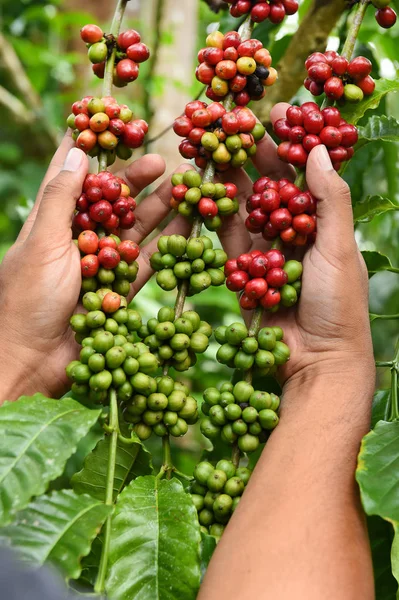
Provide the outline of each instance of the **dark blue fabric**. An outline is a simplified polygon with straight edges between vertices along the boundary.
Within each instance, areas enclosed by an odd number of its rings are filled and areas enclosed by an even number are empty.
[[[0,549],[0,600],[77,600],[80,596],[69,594],[63,581],[53,572],[46,568],[35,570],[30,569],[24,564],[19,562],[15,556],[7,549]]]

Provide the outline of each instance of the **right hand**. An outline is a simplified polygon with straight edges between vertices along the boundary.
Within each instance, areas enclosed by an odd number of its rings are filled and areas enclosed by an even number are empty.
[[[303,258],[302,292],[297,306],[265,317],[265,324],[282,326],[285,340],[291,349],[291,359],[281,370],[282,382],[291,387],[317,375],[354,373],[357,368],[365,379],[364,386],[373,389],[375,372],[368,312],[368,280],[366,267],[355,240],[350,191],[346,183],[334,170],[325,146],[318,146],[311,151],[307,164],[306,179],[310,192],[318,199],[317,212],[318,231],[315,243],[307,249]],[[230,259],[254,249],[265,251],[271,246],[259,235],[252,235],[246,229],[244,223],[246,216],[245,201],[252,192],[252,183],[242,171],[235,178],[235,183],[239,186],[241,207],[240,213],[226,221],[220,233],[220,239]],[[293,171],[277,158],[274,144],[269,137],[258,145],[256,165],[261,174],[276,178],[287,177],[292,179]],[[271,117],[273,122],[285,115],[288,104],[279,104],[272,109]]]

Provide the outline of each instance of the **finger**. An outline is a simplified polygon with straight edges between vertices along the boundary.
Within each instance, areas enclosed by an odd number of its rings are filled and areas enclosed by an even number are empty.
[[[71,148],[58,175],[49,182],[44,190],[43,195],[36,218],[31,232],[31,236],[43,236],[50,235],[53,237],[63,235],[66,233],[71,234],[71,224],[76,202],[81,193],[83,182],[88,171],[88,159],[85,153],[81,150],[77,148]]]
[[[151,255],[158,250],[157,245],[159,238],[163,235],[168,235],[179,234],[188,237],[191,229],[191,223],[184,217],[178,214],[158,236],[152,239],[149,243],[142,247],[138,260],[139,266],[138,276],[132,287],[133,290],[132,295],[137,294],[140,289],[145,285],[154,272],[150,264]]]
[[[225,217],[221,226],[217,233],[223,247],[229,258],[236,258],[241,254],[249,251],[252,245],[252,237],[246,228],[243,220],[239,214],[236,214],[229,217]]]
[[[153,183],[164,174],[166,167],[165,162],[162,157],[157,154],[148,154],[133,162],[125,169],[120,170],[116,175],[127,181],[131,191],[132,196],[136,196],[149,185]]]
[[[130,230],[123,232],[123,238],[132,240],[139,244],[165,219],[172,209],[170,205],[172,190],[171,178],[169,176],[158,188],[141,202],[135,211],[135,215],[136,219],[134,225]],[[183,164],[174,172],[184,172],[192,169],[191,165]]]
[[[283,178],[287,178],[291,180],[295,180],[295,169],[290,165],[280,160],[277,154],[277,146],[271,137],[267,133],[262,140],[257,145],[257,151],[253,159],[253,163],[261,175],[267,176],[275,180]],[[270,116],[273,124],[279,119],[285,117],[287,109],[290,105],[286,103],[278,103],[272,110]]]
[[[34,224],[43,194],[44,189],[51,180],[58,175],[61,170],[67,155],[69,151],[74,145],[71,135],[71,130],[68,129],[59,147],[55,153],[39,189],[35,203],[30,213],[21,230],[17,242],[23,242],[27,238]]]
[[[318,199],[317,208],[317,227],[316,248],[331,256],[338,258],[342,256],[342,252],[356,252],[356,247],[352,207],[349,187],[333,168],[329,155],[325,146],[321,145],[312,150],[308,159],[306,171],[307,184],[312,194]]]

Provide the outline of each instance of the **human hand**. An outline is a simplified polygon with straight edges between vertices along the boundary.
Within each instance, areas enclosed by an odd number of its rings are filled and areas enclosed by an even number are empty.
[[[291,359],[281,371],[282,382],[286,384],[285,393],[300,386],[306,381],[317,376],[336,375],[341,377],[345,374],[353,380],[357,374],[371,390],[374,385],[374,367],[368,311],[368,281],[366,267],[355,241],[350,191],[343,179],[334,171],[328,153],[323,145],[312,150],[307,163],[306,177],[309,190],[318,199],[317,216],[318,231],[315,244],[306,249],[303,258],[304,271],[301,296],[297,307],[265,316],[265,324],[281,326],[291,350]],[[244,223],[246,216],[245,203],[252,190],[252,183],[243,171],[235,175],[229,173],[227,177],[236,183],[240,191],[240,213],[230,218],[220,232],[221,241],[230,258],[254,249],[267,250],[271,245],[259,235],[252,235],[246,230]],[[292,168],[277,159],[276,148],[270,137],[259,143],[255,164],[262,175],[277,179],[284,177],[293,178]],[[271,116],[273,122],[285,115],[288,104],[279,104],[273,110]],[[296,250],[291,258],[297,258],[301,250]]]
[[[71,223],[76,200],[81,193],[82,185],[88,169],[88,159],[81,150],[74,148],[70,136],[66,135],[55,155],[41,186],[34,206],[15,243],[6,255],[0,267],[0,301],[2,308],[0,316],[0,339],[3,355],[0,367],[0,379],[2,386],[0,393],[0,401],[16,399],[19,395],[40,392],[49,396],[58,395],[64,391],[67,383],[64,366],[77,357],[78,348],[69,325],[69,318],[77,309],[81,283],[80,254],[72,239]],[[139,244],[161,223],[171,210],[169,204],[171,190],[170,181],[166,181],[137,206],[135,226],[123,235]],[[125,171],[117,174],[129,182],[132,195],[137,195],[165,172],[164,160],[157,155],[148,155],[130,164]],[[156,238],[143,247],[139,259],[139,275],[132,287],[132,295],[138,292],[152,274],[148,258],[156,249]],[[164,235],[187,231],[187,223],[183,217],[177,217],[165,228]]]

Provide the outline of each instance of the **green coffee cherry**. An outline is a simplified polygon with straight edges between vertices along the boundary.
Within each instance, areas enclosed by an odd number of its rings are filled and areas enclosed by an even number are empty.
[[[263,429],[270,430],[272,430],[278,425],[279,419],[277,415],[274,411],[269,409],[266,409],[259,412],[259,421]]]
[[[282,365],[286,363],[290,358],[290,350],[288,346],[284,343],[280,341],[278,341],[272,353],[275,359],[275,364],[278,365]]]
[[[221,437],[221,438],[224,442],[228,444],[232,444],[237,440],[237,436],[233,430],[231,424],[229,423],[222,428]]]
[[[209,413],[209,417],[212,423],[217,426],[224,426],[227,422],[225,413],[223,408],[219,405],[216,405],[211,407]]]
[[[228,480],[229,479],[235,476],[236,472],[236,468],[232,462],[228,460],[222,459],[217,463],[216,468],[216,469],[221,470],[225,472]]]
[[[243,482],[245,487],[246,486],[249,480],[252,473],[252,472],[249,468],[245,467],[238,467],[236,471],[236,476],[240,478]]]
[[[195,170],[192,169],[187,171],[183,174],[182,182],[185,185],[190,188],[195,187],[200,187],[202,183],[202,179],[199,173]],[[176,185],[178,184],[173,184]]]
[[[210,439],[214,439],[218,437],[219,437],[221,429],[219,426],[214,425],[210,419],[211,418],[205,418],[201,420],[200,427],[201,433],[206,437]]]
[[[235,399],[234,395],[230,392],[222,392],[220,395],[219,404],[224,408],[234,403]]]
[[[227,476],[225,472],[219,469],[215,469],[209,476],[206,482],[208,489],[213,492],[219,492],[223,489],[225,485],[227,480]]]
[[[246,453],[250,453],[255,451],[258,447],[260,442],[258,437],[248,433],[238,438],[238,446],[241,451]]]

